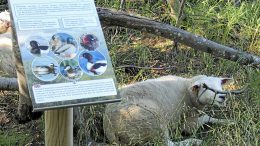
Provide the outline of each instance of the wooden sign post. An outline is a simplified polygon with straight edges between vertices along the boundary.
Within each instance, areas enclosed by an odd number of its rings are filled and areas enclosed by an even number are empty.
[[[45,111],[45,146],[73,146],[73,108],[65,108],[67,109],[63,109],[49,110]]]

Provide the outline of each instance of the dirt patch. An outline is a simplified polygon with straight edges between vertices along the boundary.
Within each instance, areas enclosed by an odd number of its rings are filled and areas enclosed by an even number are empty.
[[[6,146],[10,145],[11,146],[33,146],[35,145],[39,146],[44,145],[44,138],[43,123],[41,119],[24,124],[19,124],[17,120],[16,121],[16,117],[18,102],[18,92],[0,91],[0,128],[0,146]]]

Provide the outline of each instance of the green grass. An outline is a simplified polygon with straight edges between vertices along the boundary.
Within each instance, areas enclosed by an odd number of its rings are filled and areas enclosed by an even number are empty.
[[[1,130],[0,133],[0,146],[15,146],[13,145],[22,146],[26,143],[27,140],[28,142],[29,137],[23,133],[13,133],[3,134]]]
[[[4,130],[8,127],[5,126],[5,128],[1,128],[0,133],[0,146],[21,146],[30,145],[30,143],[34,145],[40,145],[41,142],[42,144],[43,137],[40,135],[44,133],[39,132],[42,130],[44,126],[42,120],[39,120],[39,122],[34,122],[24,125],[17,125],[13,124],[12,126],[9,122],[10,127],[13,127],[10,129],[7,130],[9,131]]]

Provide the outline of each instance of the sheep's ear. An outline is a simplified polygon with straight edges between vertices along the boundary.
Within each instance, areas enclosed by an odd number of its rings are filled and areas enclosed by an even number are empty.
[[[233,78],[221,78],[221,85],[223,85],[233,82]]]

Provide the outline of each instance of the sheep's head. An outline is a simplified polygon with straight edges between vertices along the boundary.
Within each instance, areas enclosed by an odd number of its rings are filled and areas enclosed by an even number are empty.
[[[10,27],[11,26],[10,19],[10,13],[8,11],[4,11],[0,13],[0,34],[5,33],[11,30]]]
[[[192,96],[192,99],[193,103],[199,104],[202,105],[208,105],[212,104],[220,106],[225,106],[226,96],[228,94],[218,93],[219,92],[223,91],[222,86],[227,83],[228,83],[233,80],[230,78],[225,78],[211,77],[207,77],[205,76],[195,81],[192,85],[189,90]]]

